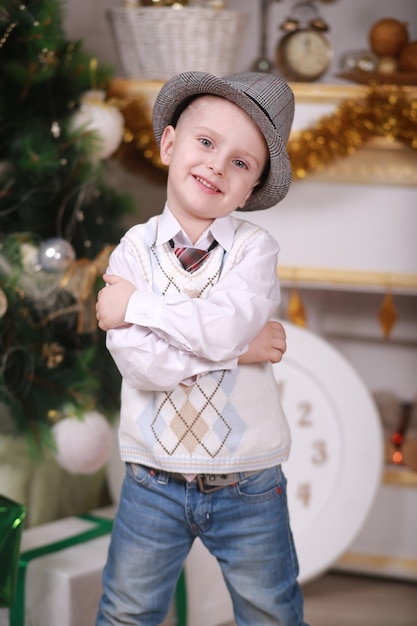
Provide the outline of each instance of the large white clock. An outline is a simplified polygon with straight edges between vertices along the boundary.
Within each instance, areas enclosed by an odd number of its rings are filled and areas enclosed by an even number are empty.
[[[291,522],[300,565],[300,582],[304,582],[317,576],[330,567],[346,550],[353,541],[365,522],[380,484],[383,466],[383,436],[378,412],[370,393],[350,363],[326,341],[315,334],[285,321],[284,325],[287,333],[287,351],[281,363],[274,365],[274,373],[281,392],[282,403],[290,424],[292,435],[291,457],[284,467],[288,482],[288,494]]]

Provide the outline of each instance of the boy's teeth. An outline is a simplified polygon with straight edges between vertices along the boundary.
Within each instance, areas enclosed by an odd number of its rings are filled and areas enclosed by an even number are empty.
[[[217,188],[213,186],[206,181],[198,177],[197,176],[197,180],[202,183],[202,184],[215,191],[217,191]]]

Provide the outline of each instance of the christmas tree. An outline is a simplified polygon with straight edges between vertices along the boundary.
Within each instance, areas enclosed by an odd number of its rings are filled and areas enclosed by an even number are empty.
[[[42,452],[55,446],[53,427],[57,421],[75,416],[81,419],[90,410],[110,419],[118,408],[120,380],[114,365],[105,349],[104,334],[98,330],[95,318],[95,302],[111,248],[119,240],[121,216],[131,209],[131,199],[108,184],[106,159],[120,141],[123,127],[121,114],[102,98],[112,71],[102,68],[83,50],[81,42],[67,41],[62,25],[62,8],[59,0],[7,0],[0,8],[0,432],[27,436],[32,451]]]

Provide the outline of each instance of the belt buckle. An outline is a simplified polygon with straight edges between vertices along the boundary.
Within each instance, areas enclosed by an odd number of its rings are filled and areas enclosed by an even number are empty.
[[[199,489],[201,493],[208,494],[217,491],[224,488],[226,485],[220,485],[210,487],[206,487],[206,485],[204,481],[203,475],[198,474],[196,478],[198,486]]]

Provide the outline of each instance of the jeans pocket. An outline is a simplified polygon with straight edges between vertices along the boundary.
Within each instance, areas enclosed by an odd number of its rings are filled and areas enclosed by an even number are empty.
[[[135,482],[143,486],[149,485],[154,477],[150,474],[149,469],[141,465],[134,463],[127,462],[126,465],[126,476]]]
[[[277,498],[286,493],[286,480],[280,466],[276,466],[262,471],[251,476],[237,483],[235,487],[235,495],[244,500],[256,503]]]

